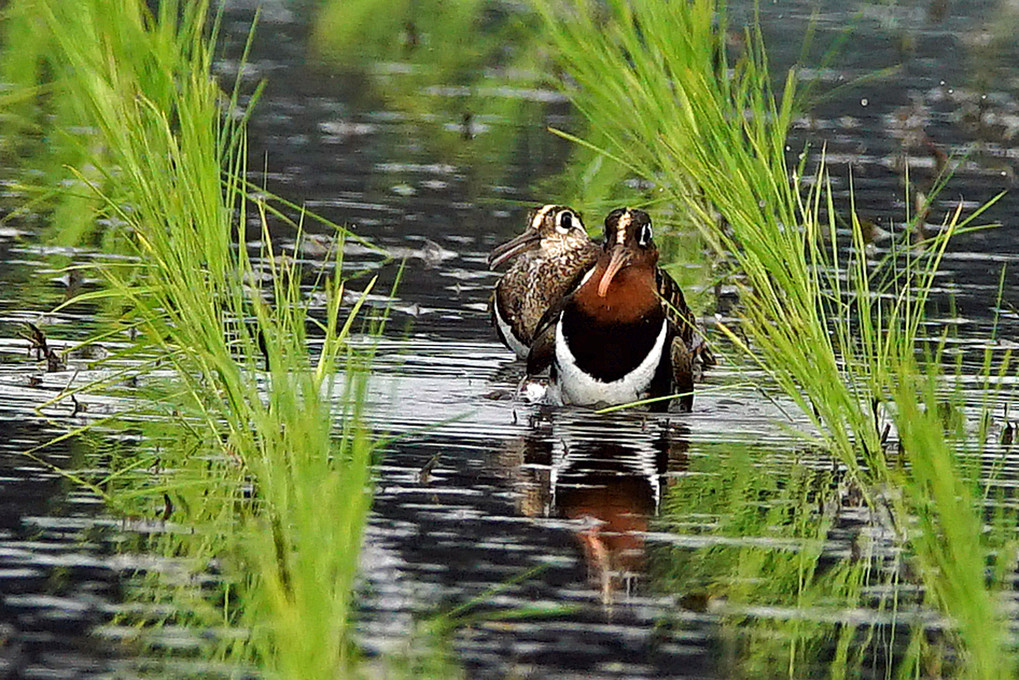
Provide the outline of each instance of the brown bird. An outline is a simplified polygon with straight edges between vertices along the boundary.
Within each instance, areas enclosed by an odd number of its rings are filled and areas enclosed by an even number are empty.
[[[516,257],[509,269],[496,285],[491,302],[491,317],[501,341],[521,358],[527,356],[538,322],[551,306],[557,302],[577,275],[591,266],[601,253],[600,247],[590,239],[578,214],[567,206],[549,204],[532,211],[525,232],[494,249],[489,258],[489,265],[493,270]]]
[[[714,359],[697,329],[696,321],[677,283],[657,265],[659,254],[654,242],[650,215],[640,210],[621,208],[612,211],[605,219],[605,239],[596,263],[576,277],[571,287],[540,321],[528,359],[528,374],[533,376],[551,366],[552,398],[563,403],[587,405],[601,404],[614,405],[681,392],[680,408],[689,411],[693,404],[694,360],[698,357],[704,365],[714,365]],[[666,410],[666,400],[651,405],[652,410]]]

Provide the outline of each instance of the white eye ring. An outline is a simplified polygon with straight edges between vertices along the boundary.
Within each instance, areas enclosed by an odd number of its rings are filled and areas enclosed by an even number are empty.
[[[638,240],[638,244],[642,247],[646,247],[651,241],[653,237],[653,232],[651,224],[649,223],[642,227]]]
[[[556,222],[556,230],[561,234],[567,234],[573,226],[574,214],[568,210],[564,210],[557,215]]]

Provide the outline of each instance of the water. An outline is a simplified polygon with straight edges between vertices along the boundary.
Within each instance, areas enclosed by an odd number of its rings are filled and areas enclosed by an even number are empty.
[[[709,374],[693,414],[663,418],[634,415],[597,417],[581,410],[548,411],[507,400],[523,371],[488,326],[486,301],[496,276],[484,264],[489,249],[519,231],[526,206],[558,198],[571,181],[572,148],[544,128],[585,129],[579,116],[531,70],[519,69],[521,51],[491,51],[487,63],[463,58],[451,66],[410,49],[365,44],[365,54],[339,69],[309,58],[310,11],[277,4],[266,9],[245,78],[269,81],[250,128],[252,180],[366,236],[406,264],[394,300],[385,295],[398,275],[396,264],[383,266],[374,309],[392,304],[391,320],[373,371],[370,421],[380,433],[399,434],[377,471],[377,496],[365,543],[359,638],[368,654],[401,654],[430,618],[476,600],[443,642],[469,677],[760,677],[779,673],[782,641],[804,640],[803,676],[820,676],[836,645],[837,621],[873,623],[874,638],[853,640],[874,677],[902,650],[917,621],[935,638],[943,622],[918,606],[905,575],[898,618],[877,606],[894,588],[879,581],[864,598],[840,600],[835,584],[846,555],[875,554],[888,577],[903,573],[888,518],[864,508],[836,464],[789,434],[786,424],[802,425],[792,408],[750,386],[761,374],[732,358]],[[76,437],[27,457],[22,452],[116,407],[116,402],[92,398],[83,413],[66,400],[35,410],[71,382],[87,380],[88,359],[74,358],[66,371],[44,374],[30,358],[18,324],[29,319],[65,341],[86,337],[92,325],[86,312],[38,316],[64,299],[66,284],[55,269],[91,259],[88,250],[39,246],[40,220],[28,218],[0,230],[0,477],[0,674],[9,677],[83,677],[142,674],[149,662],[114,616],[134,610],[121,589],[135,569],[168,568],[130,550],[132,534],[161,530],[158,522],[127,522],[108,516],[101,502],[53,469],[103,469],[106,442]],[[1013,137],[1019,129],[1019,78],[1012,29],[1019,18],[1007,4],[975,3],[940,10],[937,3],[899,7],[826,5],[818,15],[823,37],[858,21],[848,52],[815,76],[823,84],[846,82],[896,64],[896,73],[838,93],[798,121],[789,150],[825,147],[842,198],[850,168],[860,214],[888,232],[902,231],[907,204],[904,167],[920,187],[943,151],[960,166],[928,218],[936,225],[962,199],[969,210],[1015,183]],[[1002,227],[961,235],[945,259],[929,335],[951,328],[966,367],[978,366],[985,346],[1000,352],[1019,343],[1017,198],[1009,193],[985,215]],[[792,63],[814,4],[781,2],[761,9],[775,65]],[[829,579],[828,598],[794,606],[789,575],[805,543],[796,526],[818,524],[819,580]],[[700,311],[724,310],[705,274],[705,255],[697,251],[682,276]],[[222,671],[197,664],[202,646],[189,632],[164,630],[161,647],[180,650],[175,673]],[[225,19],[226,54],[236,54],[251,21],[251,8],[232,6]],[[373,270],[380,256],[349,246],[350,270]],[[1014,485],[1017,467],[1009,458],[996,483]],[[232,78],[237,62],[223,57],[216,72]],[[498,6],[489,19],[492,26],[517,8]],[[680,250],[692,240],[682,233],[664,247]],[[292,243],[292,232],[276,224],[280,244]],[[1002,300],[997,302],[1001,266],[1007,264]],[[877,238],[873,257],[886,253],[888,241]],[[522,608],[533,616],[501,618]],[[992,436],[1008,425],[998,418]]]

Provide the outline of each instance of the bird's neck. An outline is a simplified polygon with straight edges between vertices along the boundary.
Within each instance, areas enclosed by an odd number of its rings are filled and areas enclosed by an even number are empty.
[[[604,296],[598,295],[598,285],[607,266],[607,261],[600,261],[592,277],[576,292],[575,302],[583,312],[605,323],[629,323],[645,318],[648,314],[660,309],[660,303],[657,295],[653,267],[637,265],[625,266],[613,278]]]

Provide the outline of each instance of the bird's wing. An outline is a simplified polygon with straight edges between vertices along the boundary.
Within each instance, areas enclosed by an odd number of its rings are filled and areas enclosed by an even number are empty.
[[[551,302],[548,308],[539,321],[536,327],[527,361],[527,372],[529,376],[537,375],[549,367],[554,356],[555,346],[555,327],[564,309],[582,283],[585,277],[596,264],[595,263],[579,271],[570,281],[563,294]]]
[[[682,291],[679,286],[669,274],[662,267],[656,267],[656,279],[657,291],[662,300],[667,319],[677,335],[685,344],[690,354],[690,359],[699,358],[704,367],[714,366],[717,362],[700,329],[696,317],[687,304]]]

